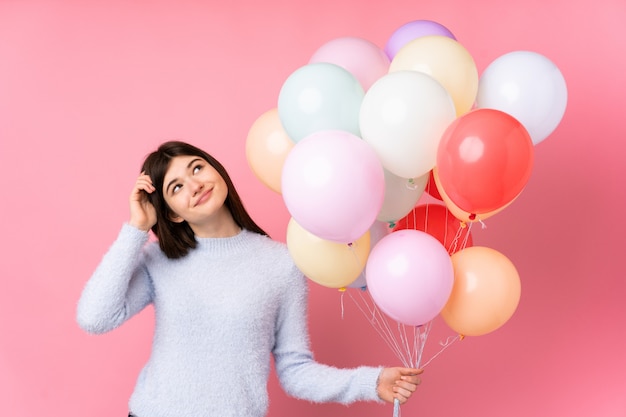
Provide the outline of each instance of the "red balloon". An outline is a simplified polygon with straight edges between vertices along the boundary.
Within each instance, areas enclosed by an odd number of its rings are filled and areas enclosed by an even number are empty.
[[[464,248],[473,246],[473,241],[469,227],[466,226],[449,211],[444,205],[436,204],[426,204],[417,206],[406,216],[398,221],[393,231],[408,229],[419,230],[427,233],[436,238],[447,250],[450,255]]]
[[[439,200],[443,200],[442,196],[440,194],[435,181],[433,172],[431,169],[429,176],[429,180],[426,186],[425,190],[428,194],[434,198]]]
[[[460,116],[446,129],[440,141],[437,154],[437,166],[439,181],[443,190],[453,203],[464,211],[471,213],[484,213],[493,211],[503,207],[515,199],[521,192],[530,178],[534,156],[533,143],[527,130],[519,121],[509,114],[495,109],[482,108],[471,111]]]

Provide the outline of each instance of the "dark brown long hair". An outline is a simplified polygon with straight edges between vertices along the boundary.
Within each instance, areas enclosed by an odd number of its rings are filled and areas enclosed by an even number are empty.
[[[227,186],[228,192],[225,203],[237,225],[243,228],[264,235],[268,235],[252,219],[246,210],[226,170],[220,162],[206,152],[190,144],[180,141],[169,141],[160,145],[157,150],[147,156],[141,170],[150,177],[157,191],[149,194],[149,200],[156,209],[157,221],[152,230],[158,239],[160,247],[168,258],[179,258],[184,256],[197,245],[194,233],[186,221],[177,223],[170,220],[171,210],[164,199],[163,190],[164,177],[172,159],[178,156],[197,156],[208,162],[219,174],[224,180]]]

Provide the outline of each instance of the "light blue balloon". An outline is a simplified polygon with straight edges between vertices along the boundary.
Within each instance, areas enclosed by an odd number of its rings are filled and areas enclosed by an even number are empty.
[[[314,132],[325,130],[343,130],[360,137],[359,120],[360,107],[365,93],[359,81],[349,72],[340,66],[329,63],[312,63],[299,68],[290,75],[283,85],[279,93],[277,109],[282,126],[289,137],[296,143],[310,134]]]

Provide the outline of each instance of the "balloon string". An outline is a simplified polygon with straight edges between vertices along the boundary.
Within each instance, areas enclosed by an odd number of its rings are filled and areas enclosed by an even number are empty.
[[[357,299],[349,292],[350,297],[375,330],[405,367],[419,368],[422,360],[425,346],[432,327],[432,320],[421,326],[408,326],[397,322],[397,329],[394,331],[385,315],[381,313],[371,298],[368,300],[364,297],[361,290],[359,299]],[[407,332],[408,327],[412,329],[413,334],[411,335]]]
[[[410,364],[414,361],[412,359],[413,357],[412,350],[411,350],[409,342],[410,342],[408,337],[407,336],[405,327],[399,323],[397,323],[397,328],[400,341],[400,345],[406,354],[408,359],[408,363]]]
[[[428,233],[428,223],[429,219],[430,203],[425,203],[425,213],[423,225],[423,229],[418,229],[417,220],[417,213],[412,209],[413,229],[418,230],[422,230],[426,233]],[[459,246],[463,232],[464,226],[457,229],[454,237],[447,248],[448,253],[452,254],[456,252]],[[449,218],[450,214],[449,210],[446,210],[445,215],[445,221],[443,241],[444,246],[448,240],[449,234]],[[463,237],[463,241],[461,245],[461,249],[465,248],[467,244],[469,233],[471,229],[467,229],[467,234]],[[483,228],[486,227],[483,222]]]
[[[471,223],[465,227],[467,227],[467,232],[464,237],[462,247],[462,249],[467,247],[467,243],[468,243],[471,232],[472,227],[473,223]]]
[[[343,321],[344,317],[344,311],[345,313],[344,305],[344,301],[345,289],[340,289],[341,295],[340,299],[341,311],[341,318]]]
[[[411,367],[411,362],[405,355],[393,333],[385,316],[381,313],[373,302],[370,304],[361,293],[358,301],[350,292],[349,295],[355,304],[366,318],[373,328],[401,362],[405,367]]]
[[[400,407],[400,403],[398,399],[394,399],[394,404],[393,417],[400,417],[401,413]]]
[[[363,294],[364,290],[359,291],[359,297],[354,297],[351,291],[343,288],[343,292],[347,292],[357,307],[366,318],[373,328],[405,367],[419,368],[423,369],[427,366],[454,343],[463,338],[461,335],[452,336],[447,338],[445,342],[440,342],[441,349],[421,366],[425,346],[433,324],[432,320],[420,326],[408,326],[398,322],[395,334],[386,317],[379,309],[369,293],[369,301]],[[398,400],[394,399],[394,406],[393,417],[400,417],[400,404]],[[407,327],[412,327],[413,333],[412,338],[407,331]],[[344,294],[342,294],[342,315],[343,313],[343,300]]]
[[[464,228],[460,227],[461,228],[458,228],[454,237],[451,242],[449,247],[447,248],[449,254],[452,254],[456,252],[458,248],[460,239],[463,232]],[[461,249],[465,248],[465,247],[467,243],[467,236],[465,236],[463,244]],[[447,212],[445,216],[448,216]],[[467,235],[468,233],[469,235],[469,229],[468,231]],[[446,224],[446,229],[447,229],[447,225]],[[447,218],[446,221],[447,223]],[[447,230],[446,231],[447,234]]]
[[[461,339],[459,335],[456,336],[450,337],[443,343],[439,344],[443,347],[435,354],[423,365],[422,364],[422,369],[424,368],[430,363],[437,357],[441,354],[455,342]]]
[[[428,337],[432,328],[432,320],[430,321],[424,325],[421,333],[419,333],[420,341],[419,346],[420,348],[419,355],[416,362],[416,368],[421,368],[421,362],[423,354],[424,348],[426,344]]]
[[[411,340],[407,334],[405,325],[398,323],[398,336],[395,335],[385,316],[381,313],[372,300],[367,301],[362,293],[365,291],[360,291],[360,301],[353,297],[352,292],[348,292],[350,297],[354,302],[357,307],[367,319],[374,329],[382,338],[403,365],[407,367],[424,368],[453,344],[457,341],[462,339],[460,335],[452,336],[448,337],[445,342],[440,342],[442,348],[422,365],[420,365],[422,361],[425,346],[432,328],[433,321],[430,321],[421,326],[417,326],[413,327],[413,337]]]
[[[374,314],[372,323],[380,329],[379,334],[382,334],[384,339],[405,367],[411,367],[411,360],[409,356],[405,354],[406,351],[396,337],[395,337],[391,327],[387,319],[373,303],[374,307],[373,312]]]
[[[445,244],[448,240],[449,221],[449,217],[450,213],[448,209],[445,210],[444,231],[443,243],[445,247]],[[456,250],[458,238],[460,237],[460,228],[458,228],[455,236],[452,240],[449,246],[446,248],[449,254],[453,253]]]
[[[454,237],[447,248],[449,254],[455,253],[459,247],[459,243],[462,239],[460,250],[466,248],[469,238],[473,221],[465,226],[457,229]],[[428,233],[428,224],[430,207],[431,203],[425,203],[425,212],[423,229],[418,229],[417,220],[417,214],[415,210],[411,210],[413,230],[422,230],[426,233]],[[445,246],[448,239],[449,228],[448,225],[450,213],[447,209],[445,215],[445,221],[443,241]],[[487,226],[477,215],[476,219],[481,225],[484,230]],[[467,227],[467,232],[463,237],[463,230]],[[411,223],[407,221],[407,228]]]

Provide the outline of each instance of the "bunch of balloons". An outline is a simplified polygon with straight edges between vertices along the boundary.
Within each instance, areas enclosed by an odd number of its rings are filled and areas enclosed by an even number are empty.
[[[520,285],[517,270],[505,256],[490,248],[473,246],[468,226],[497,214],[511,204],[524,189],[532,171],[535,146],[551,134],[563,118],[568,94],[563,76],[554,63],[534,51],[514,51],[496,58],[480,76],[471,54],[443,24],[427,20],[415,20],[398,27],[382,49],[370,41],[353,36],[330,40],[313,53],[308,63],[295,70],[283,83],[276,106],[260,116],[251,126],[246,143],[246,159],[259,180],[282,196],[291,217],[287,230],[287,245],[295,262],[310,280],[331,288],[359,287],[367,290],[383,313],[402,324],[421,326],[440,314],[452,329],[462,335],[482,335],[497,329],[511,317],[519,303]],[[441,205],[417,205],[424,192],[441,201]]]

